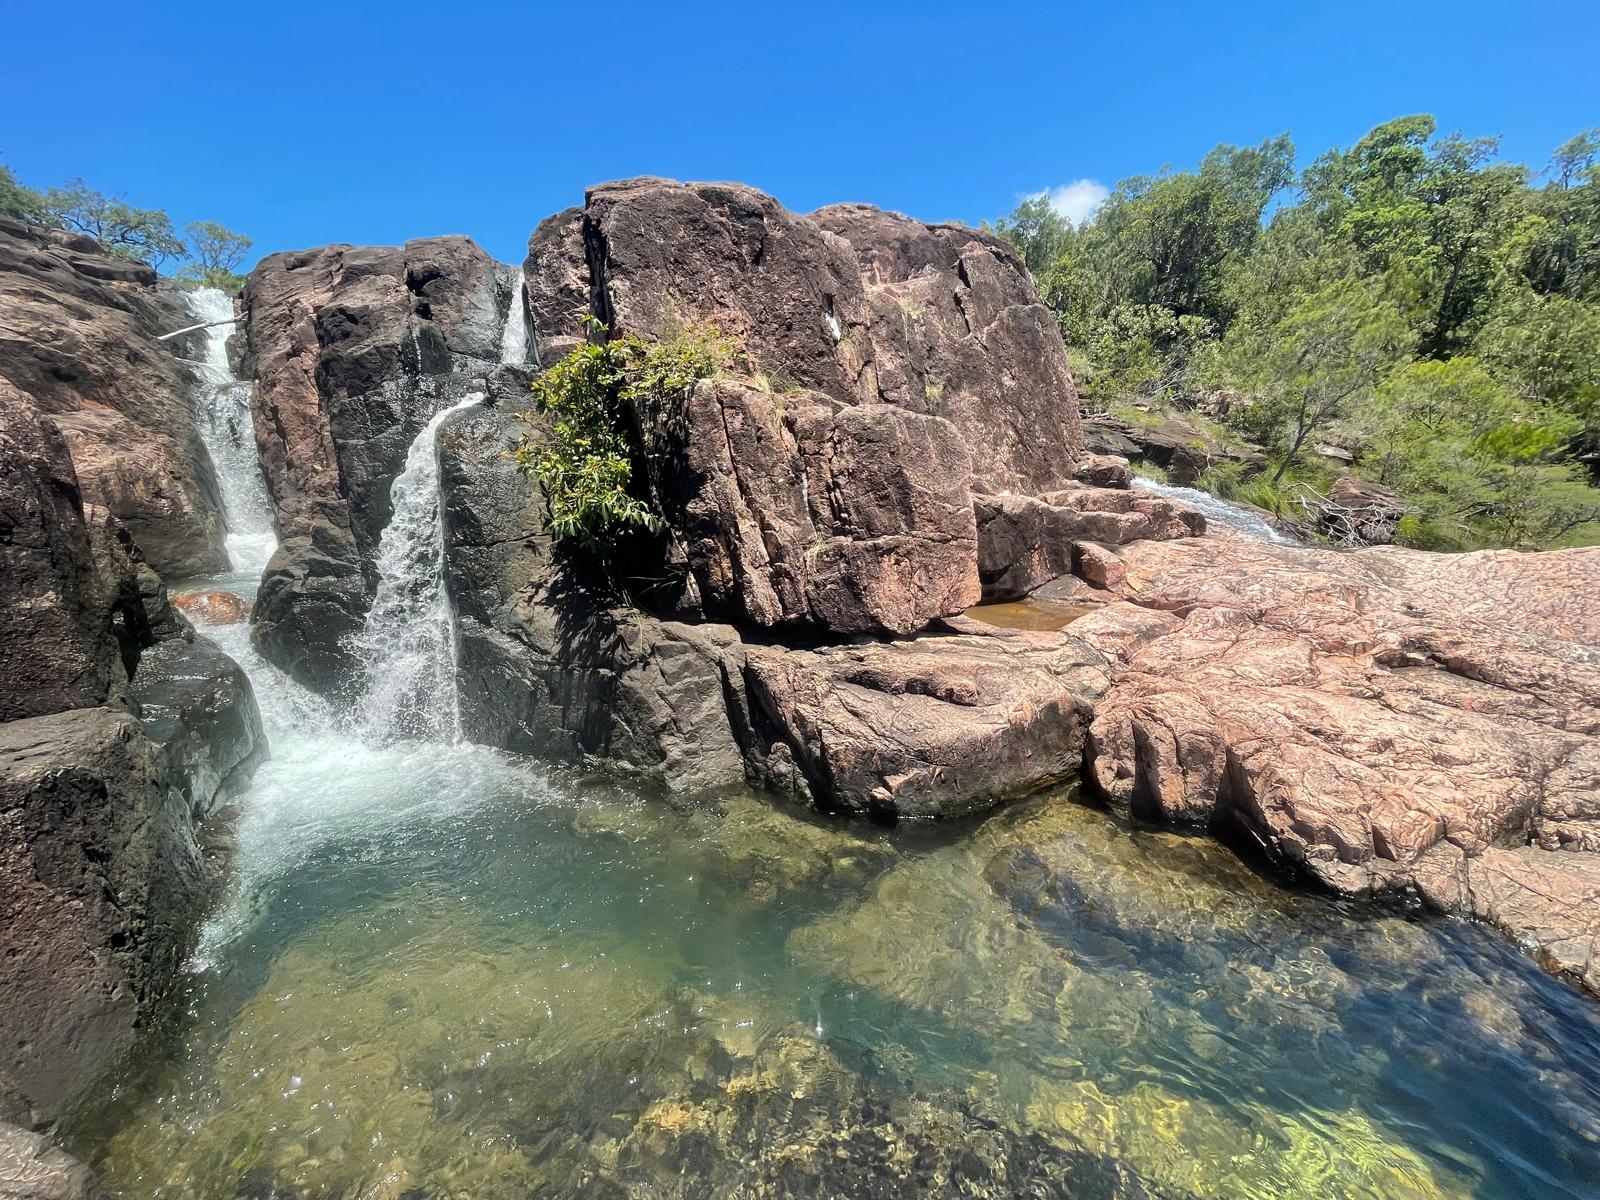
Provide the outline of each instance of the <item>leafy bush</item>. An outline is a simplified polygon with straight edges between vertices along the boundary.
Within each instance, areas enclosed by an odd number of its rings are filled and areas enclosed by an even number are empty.
[[[631,530],[656,531],[660,520],[633,488],[633,452],[628,427],[630,405],[645,397],[681,402],[699,381],[717,375],[732,358],[731,346],[714,327],[690,327],[653,342],[632,334],[605,341],[605,326],[590,318],[592,338],[541,374],[531,386],[537,411],[550,419],[546,437],[524,437],[511,453],[521,469],[537,478],[549,499],[552,532],[557,539],[576,541],[605,560],[617,538]]]

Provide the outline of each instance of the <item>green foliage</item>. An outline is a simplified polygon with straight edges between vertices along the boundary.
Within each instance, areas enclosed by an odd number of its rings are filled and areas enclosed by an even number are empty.
[[[237,272],[251,246],[251,239],[212,221],[193,222],[185,226],[186,239],[179,236],[166,212],[156,209],[139,209],[92,189],[81,179],[41,192],[21,184],[8,167],[0,166],[0,215],[47,227],[72,230],[96,238],[111,256],[160,268],[170,261],[187,259],[174,276],[181,283],[196,286],[214,286],[236,294],[244,280]]]
[[[660,520],[633,489],[633,443],[628,429],[636,401],[648,398],[680,404],[698,381],[717,375],[731,360],[732,346],[713,328],[693,327],[651,342],[632,334],[606,341],[604,327],[591,319],[592,339],[542,373],[531,386],[537,411],[548,419],[548,436],[524,438],[511,452],[519,467],[537,478],[549,499],[552,533],[559,539],[575,541],[606,561],[618,537],[631,530],[655,531]]]
[[[175,231],[167,214],[159,210],[135,208],[120,200],[90,189],[81,179],[71,181],[63,187],[50,189],[44,195],[44,208],[59,226],[93,236],[111,256],[158,266],[167,260],[183,256],[187,248]]]
[[[0,164],[0,216],[37,224],[47,223],[44,196],[39,192],[20,183],[8,167]]]
[[[1033,200],[997,226],[1023,253],[1060,322],[1088,408],[1122,411],[1134,403],[1188,411],[1218,393],[1230,394],[1230,428],[1268,450],[1273,466],[1261,480],[1207,476],[1211,484],[1269,509],[1308,492],[1306,445],[1324,436],[1360,453],[1357,470],[1400,490],[1412,512],[1401,527],[1405,537],[1441,547],[1552,544],[1600,536],[1588,514],[1598,497],[1589,474],[1600,473],[1600,128],[1564,142],[1542,173],[1499,160],[1497,139],[1438,134],[1433,117],[1415,114],[1382,124],[1348,147],[1326,151],[1295,179],[1287,136],[1247,149],[1220,145],[1195,169],[1125,179],[1094,218],[1079,229],[1054,229]]]
[[[253,243],[249,237],[235,232],[215,221],[199,221],[184,226],[191,261],[178,271],[176,277],[181,282],[192,282],[199,286],[215,287],[235,295],[242,287],[244,279],[237,271]]]

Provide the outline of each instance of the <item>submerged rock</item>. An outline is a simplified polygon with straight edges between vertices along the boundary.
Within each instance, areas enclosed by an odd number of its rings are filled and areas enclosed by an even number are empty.
[[[87,1167],[51,1144],[45,1136],[0,1123],[0,1196],[7,1200],[104,1200],[104,1194]]]
[[[216,590],[184,593],[174,597],[171,602],[177,609],[206,625],[223,625],[234,624],[246,618],[250,611],[248,603],[233,593]]]

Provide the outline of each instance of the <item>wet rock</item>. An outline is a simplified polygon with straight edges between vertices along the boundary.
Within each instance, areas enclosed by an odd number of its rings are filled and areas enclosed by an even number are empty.
[[[220,498],[210,462],[192,419],[192,378],[168,347],[155,338],[190,322],[181,306],[157,288],[153,269],[107,257],[91,239],[0,219],[0,374],[22,392],[40,415],[48,416],[68,446],[84,500],[107,508],[128,530],[155,571],[167,577],[193,576],[226,568]]]
[[[185,593],[172,598],[172,604],[188,616],[206,625],[221,625],[234,624],[246,618],[250,610],[247,602],[233,593],[217,590]]]
[[[1142,539],[1193,536],[1205,530],[1205,518],[1199,512],[1177,502],[1116,487],[1080,486],[1032,497],[1003,494],[976,497],[980,576],[985,600],[1016,599],[1075,569],[1074,544],[1087,541],[1111,547]]]
[[[956,614],[978,599],[970,457],[950,422],[887,405],[838,406],[819,393],[774,394],[730,380],[699,383],[677,412],[649,399],[641,402],[646,461],[661,514],[683,542],[689,566],[709,615],[757,626],[814,625],[833,632],[913,633],[937,617]]]
[[[1585,978],[1591,973],[1595,929],[1586,913],[1600,813],[1600,650],[1600,551],[1439,555],[1391,548],[1343,554],[1235,540],[1144,542],[1121,548],[1118,593],[1141,606],[1114,605],[1073,625],[1072,632],[1118,660],[1112,688],[1097,708],[1088,743],[1094,779],[1115,806],[1139,816],[1231,829],[1338,891],[1357,894],[1415,886],[1435,902],[1476,912],[1551,950],[1547,957]],[[1534,903],[1538,879],[1545,879],[1554,901]],[[1526,870],[1525,888],[1501,883]]]
[[[217,872],[203,854],[190,782],[176,762],[143,732],[133,715],[108,708],[81,709],[0,724],[0,903],[8,915],[5,939],[7,970],[0,977],[0,1004],[10,1036],[0,1054],[0,1118],[32,1125],[53,1120],[130,1049],[136,1028],[159,1012],[176,981],[205,908],[214,896]]]
[[[244,671],[209,638],[197,636],[164,640],[143,654],[129,694],[137,708],[143,734],[164,751],[169,766],[181,775],[197,822],[203,822],[220,804],[243,789],[259,764],[268,758],[268,746],[253,691]]]
[[[591,566],[560,551],[546,530],[546,506],[537,485],[519,471],[506,453],[526,427],[518,416],[493,409],[469,409],[448,419],[440,429],[441,489],[447,586],[457,613],[457,682],[463,732],[473,741],[564,760],[609,759],[676,790],[696,791],[743,782],[745,770],[730,711],[729,689],[742,688],[742,648],[730,627],[663,621],[618,603]]]
[[[46,1136],[0,1122],[0,1197],[4,1200],[103,1200],[104,1193],[87,1167],[52,1144]]]
[[[255,641],[265,656],[315,691],[337,691],[354,668],[343,642],[362,625],[376,585],[375,560],[380,535],[392,514],[389,491],[414,439],[435,412],[482,385],[470,372],[487,372],[496,360],[502,316],[495,264],[468,239],[454,237],[419,240],[398,248],[337,246],[269,256],[251,273],[243,295],[250,359],[256,379],[253,414],[281,543],[266,571],[253,618]]]
[[[757,743],[762,749],[782,744],[799,766],[816,801],[825,808],[897,816],[952,816],[980,809],[1071,776],[1079,769],[1090,705],[1106,682],[1099,655],[1063,635],[999,629],[956,617],[948,632],[901,642],[824,647],[810,651],[748,646],[746,672]]]

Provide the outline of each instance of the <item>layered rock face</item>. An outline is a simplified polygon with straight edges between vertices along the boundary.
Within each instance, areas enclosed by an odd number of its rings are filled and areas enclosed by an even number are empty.
[[[496,361],[503,313],[497,267],[469,238],[447,237],[408,242],[404,247],[333,246],[267,257],[251,274],[244,293],[249,367],[255,378],[254,419],[265,475],[276,515],[281,544],[265,574],[253,618],[255,640],[265,656],[315,691],[334,692],[353,671],[346,640],[360,629],[376,586],[375,560],[380,535],[392,514],[389,491],[412,442],[434,412],[462,394]]]
[[[107,510],[128,530],[153,568],[166,578],[182,578],[226,569],[221,505],[210,461],[195,430],[191,408],[192,378],[157,336],[193,323],[181,307],[156,289],[156,273],[148,267],[111,258],[90,238],[0,219],[0,375],[29,396],[36,410],[48,416],[69,447],[85,501]]]
[[[1038,492],[1070,482],[1084,451],[1076,394],[1059,334],[1021,262],[1000,239],[954,225],[928,225],[865,206],[835,206],[803,218],[748,186],[638,179],[593,187],[584,206],[545,221],[533,234],[525,267],[529,308],[545,362],[582,337],[582,318],[593,314],[614,330],[656,337],[686,324],[714,324],[742,348],[747,370],[777,392],[808,388],[846,405],[881,404],[949,420],[968,449],[978,490]]]
[[[189,503],[180,448],[193,436],[187,401],[181,367],[145,335],[166,312],[139,272],[47,231],[23,230],[36,248],[24,265],[0,262],[0,289],[23,298],[5,309],[8,336],[58,310],[62,326],[34,331],[39,343],[0,343],[0,371],[48,373],[37,395],[0,377],[0,706],[0,912],[4,912],[0,1005],[7,1037],[0,1049],[0,1120],[35,1126],[52,1122],[123,1054],[175,984],[218,875],[206,848],[211,817],[267,753],[253,694],[240,669],[174,612],[145,548],[149,538],[167,569],[186,572],[210,565],[211,527]],[[94,419],[166,421],[128,444],[87,440],[76,403],[101,404]],[[18,1154],[19,1168],[66,1186],[78,1177],[44,1151],[0,1127],[0,1154]],[[136,479],[138,496],[162,503],[127,507],[112,479]],[[99,498],[131,514],[125,522]]]
[[[643,179],[605,185],[535,230],[524,269],[527,304],[542,362],[550,362],[589,335],[586,320],[655,339],[692,325],[715,325],[737,348],[732,369],[678,397],[636,397],[631,404],[640,488],[664,522],[659,562],[635,564],[633,607],[616,604],[590,564],[563,555],[545,533],[542,497],[505,457],[518,435],[546,436],[508,417],[476,412],[452,418],[440,433],[448,577],[458,612],[458,681],[467,736],[529,751],[620,760],[674,788],[691,789],[753,779],[806,793],[827,808],[922,816],[963,811],[1062,777],[1078,760],[1093,672],[1081,651],[944,632],[903,647],[873,644],[847,650],[842,640],[915,636],[981,599],[979,515],[973,495],[1068,488],[1087,465],[1064,348],[1023,267],[998,240],[852,205],[798,217],[749,187]],[[897,748],[871,748],[917,709]],[[972,688],[937,683],[975,670],[985,681]],[[682,586],[657,589],[654,579],[682,577]]]
[[[1438,907],[1475,913],[1506,927],[1548,964],[1600,991],[1600,693],[1600,550],[1442,556],[1385,547],[1346,554],[1209,538],[1198,541],[1143,542],[1121,548],[1115,594],[1130,600],[1076,623],[1073,633],[1114,658],[1113,686],[1097,707],[1088,742],[1093,778],[1114,805],[1135,815],[1232,831],[1340,892],[1355,894],[1413,887]]]

